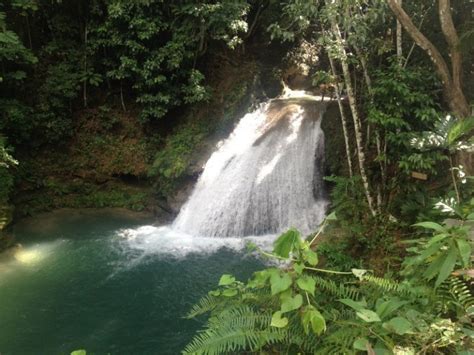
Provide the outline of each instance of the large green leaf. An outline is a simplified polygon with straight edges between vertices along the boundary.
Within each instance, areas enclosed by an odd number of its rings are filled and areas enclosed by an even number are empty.
[[[404,305],[408,303],[407,301],[403,301],[395,297],[390,299],[386,301],[381,300],[377,302],[376,307],[376,312],[382,319],[388,316],[395,311]]]
[[[254,288],[260,288],[264,287],[267,283],[267,281],[270,277],[273,269],[269,269],[260,271],[254,273],[253,277],[247,284],[249,287]]]
[[[443,245],[439,242],[437,243],[431,244],[430,246],[423,250],[423,252],[419,255],[419,259],[420,261],[424,261],[428,258],[430,257],[437,252],[441,250],[441,245]]]
[[[364,309],[367,305],[365,302],[361,301],[354,301],[350,299],[339,299],[340,302],[348,306],[357,311]]]
[[[300,289],[310,293],[312,295],[314,295],[315,289],[315,280],[311,277],[307,275],[304,275],[304,276],[298,279],[297,280],[296,282],[298,286]]]
[[[222,291],[222,296],[228,297],[232,297],[238,294],[238,293],[237,289],[231,288],[227,289],[226,289]]]
[[[450,146],[457,142],[459,139],[468,134],[473,130],[474,130],[474,116],[472,116],[461,120],[457,120],[450,128],[448,132],[447,138],[447,142],[449,146]]]
[[[449,250],[449,251],[444,260],[438,275],[438,277],[435,283],[435,287],[437,287],[445,280],[446,280],[454,269],[456,263],[458,252],[458,251],[452,244]]]
[[[225,275],[222,275],[219,281],[219,286],[224,286],[232,284],[235,280],[235,276],[234,278],[233,276],[228,274],[223,274]]]
[[[274,327],[281,328],[285,327],[288,323],[288,318],[284,317],[282,317],[282,312],[280,311],[278,311],[273,314],[270,325]]]
[[[290,253],[301,243],[300,234],[296,229],[291,229],[281,235],[274,243],[274,247],[273,252],[276,255],[284,258],[288,258]]]
[[[354,341],[353,345],[354,349],[366,352],[367,350],[367,346],[369,343],[368,339],[366,338],[358,338]]]
[[[307,306],[304,310],[301,319],[304,330],[306,334],[310,334],[309,333],[310,328],[314,333],[318,335],[322,333],[326,329],[326,325],[325,320],[321,313],[317,309],[312,306]]]
[[[431,261],[428,267],[425,271],[423,275],[426,279],[430,280],[432,279],[438,274],[445,259],[445,254],[440,254],[432,261]]]
[[[303,298],[301,294],[297,294],[296,296],[292,297],[291,296],[284,299],[281,305],[281,312],[284,313],[292,311],[298,309],[302,306],[303,302]]]
[[[464,267],[468,267],[471,256],[472,251],[471,246],[469,242],[463,239],[456,239],[456,243],[461,257],[462,263]]]
[[[293,266],[294,269],[296,273],[300,275],[303,271],[305,267],[303,263],[295,263]]]
[[[423,228],[436,230],[437,231],[441,233],[446,232],[446,229],[438,223],[428,221],[426,222],[422,222],[414,224],[413,226],[423,227]]]
[[[383,324],[384,328],[399,335],[403,335],[411,331],[412,330],[412,326],[411,324],[406,318],[402,317],[396,317],[394,318],[393,318],[389,321]]]
[[[304,251],[303,255],[306,262],[312,266],[316,266],[318,263],[318,257],[317,253],[311,250],[312,249],[308,249]]]
[[[356,315],[360,318],[366,322],[370,323],[375,322],[380,322],[381,320],[379,316],[375,312],[368,309],[362,309],[358,311],[356,311]]]
[[[429,240],[426,244],[427,248],[428,247],[445,239],[450,235],[447,233],[440,233],[442,234],[438,234],[431,238]]]
[[[271,290],[272,295],[275,295],[286,290],[290,287],[292,283],[292,279],[289,275],[285,273],[282,276],[278,273],[273,273],[270,278]]]

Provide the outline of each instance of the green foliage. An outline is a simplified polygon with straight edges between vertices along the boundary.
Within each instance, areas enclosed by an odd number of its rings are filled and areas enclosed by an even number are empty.
[[[97,10],[104,19],[92,32],[92,41],[97,53],[108,53],[103,60],[103,65],[109,78],[130,83],[137,102],[142,106],[141,117],[143,121],[162,117],[172,108],[180,105],[193,103],[209,99],[209,94],[204,84],[204,76],[195,66],[197,59],[204,54],[212,41],[223,41],[232,49],[241,42],[240,36],[246,32],[247,26],[245,18],[250,6],[244,1],[231,1],[223,0],[211,4],[188,1],[180,3],[164,3],[160,1],[135,2],[107,1],[106,11]]]
[[[474,129],[474,116],[468,117],[462,120],[457,120],[450,115],[447,115],[439,120],[431,131],[424,132],[419,136],[411,140],[410,144],[420,152],[427,152],[439,150],[447,152],[452,154],[460,150],[468,150],[472,148],[473,143],[472,138],[467,141],[463,139],[470,136],[469,135]]]
[[[380,132],[384,132],[387,143],[387,149],[383,156],[377,158],[389,164],[397,163],[402,172],[409,174],[413,171],[428,172],[432,174],[436,173],[436,164],[446,158],[441,152],[421,152],[414,149],[411,143],[425,131],[433,130],[440,117],[433,93],[436,88],[436,81],[434,75],[422,69],[406,69],[401,67],[394,61],[389,68],[375,72],[372,92],[373,100],[368,111],[368,121],[380,128]]]
[[[13,175],[11,172],[12,167],[19,163],[11,156],[11,149],[6,147],[6,143],[4,137],[0,136],[0,207],[8,202],[13,187],[14,181]]]
[[[401,227],[387,216],[381,214],[375,217],[371,216],[368,212],[368,208],[360,176],[356,175],[352,178],[337,176],[324,177],[326,181],[331,182],[331,197],[332,207],[339,218],[337,223],[341,230],[335,230],[334,234],[337,239],[341,234],[347,236],[346,242],[348,246],[346,250],[350,250],[353,255],[361,253],[366,256],[371,252],[379,254],[388,254],[393,248],[395,243],[394,232]],[[343,265],[338,262],[335,267],[340,267]],[[321,251],[325,253],[325,246]]]
[[[25,81],[28,75],[28,69],[38,61],[32,50],[25,47],[17,33],[11,29],[11,25],[3,8],[10,4],[2,4],[0,8],[0,64],[3,70],[0,74],[0,131],[14,141],[22,140],[31,133],[31,123],[30,110],[23,100],[24,95],[19,95],[20,92],[24,92]],[[35,3],[31,1],[23,2],[26,7]],[[19,2],[14,2],[10,5],[19,5]]]
[[[169,194],[173,191],[188,168],[191,162],[196,148],[202,143],[204,139],[209,133],[209,127],[203,123],[195,122],[191,122],[178,127],[175,133],[169,136],[163,148],[159,150],[155,156],[151,167],[149,171],[149,175],[156,178],[156,184],[161,194],[165,195]]]
[[[85,182],[79,179],[67,180],[52,179],[46,180],[41,179],[38,181],[32,181],[28,183],[36,184],[34,191],[26,191],[16,196],[15,201],[19,208],[18,213],[22,216],[27,216],[54,209],[66,207],[73,208],[93,208],[114,207],[127,208],[136,211],[143,211],[147,206],[150,193],[142,188],[138,188],[111,181],[103,185],[99,185],[89,182]]]
[[[341,238],[337,240],[329,240],[321,242],[318,246],[318,253],[324,261],[325,267],[340,271],[360,267],[361,263],[361,260],[356,259],[347,252],[350,248],[348,241]],[[332,237],[332,234],[331,234],[328,239]]]
[[[458,277],[451,276],[457,263],[462,269],[456,272],[466,276],[472,266],[469,246],[460,240],[466,241],[466,230],[459,226],[447,227],[431,221],[416,225],[435,232],[428,238],[421,236],[416,241],[417,248],[407,248],[409,254],[405,260],[403,272],[396,275],[396,279],[375,276],[367,270],[357,269],[347,272],[316,268],[316,263],[308,255],[318,255],[312,249],[312,244],[321,231],[310,241],[303,241],[296,230],[291,230],[283,234],[275,241],[273,253],[261,252],[265,256],[288,262],[293,267],[269,268],[255,273],[246,284],[238,281],[230,275],[223,275],[219,283],[219,289],[212,291],[195,306],[188,316],[192,318],[203,313],[211,313],[205,327],[184,350],[184,354],[215,354],[250,351],[257,352],[338,354],[342,353],[355,354],[361,351],[392,354],[401,352],[416,353],[420,351],[454,353],[468,349],[472,340],[471,318],[474,314],[474,297],[467,284]],[[430,277],[420,277],[424,270],[432,269]],[[446,265],[449,255],[455,255],[454,262]],[[436,245],[434,253],[425,253],[432,245]],[[471,216],[470,209],[464,209],[465,216]],[[436,262],[441,257],[443,262]]]
[[[434,222],[422,222],[415,224],[415,226],[424,228],[430,231],[430,237],[426,238],[420,238],[413,242],[413,246],[408,249],[413,255],[405,259],[404,265],[406,274],[413,274],[415,278],[419,275],[428,280],[432,280],[436,279],[434,286],[439,287],[452,273],[456,268],[467,269],[471,265],[472,245],[472,241],[469,234],[472,228],[472,224],[474,221],[474,214],[468,214],[465,220],[452,220],[450,226],[445,224],[441,225]],[[474,200],[473,204],[469,204],[469,211],[474,211]]]

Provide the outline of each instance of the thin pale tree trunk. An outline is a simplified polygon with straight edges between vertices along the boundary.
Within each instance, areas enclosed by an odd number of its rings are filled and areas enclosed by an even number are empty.
[[[334,18],[331,18],[331,25],[332,31],[336,39],[336,44],[341,63],[345,83],[352,115],[356,140],[357,152],[360,172],[367,201],[370,212],[374,217],[377,214],[375,209],[373,200],[370,191],[369,181],[367,175],[365,167],[365,156],[362,135],[362,127],[357,108],[356,98],[355,97],[352,86],[350,72],[347,57],[347,55],[339,28],[339,27]]]
[[[84,28],[84,65],[83,92],[83,96],[84,106],[86,109],[87,105],[87,50],[88,38],[88,34],[87,21]]]
[[[383,199],[382,198],[382,191],[385,191],[386,174],[383,162],[380,158],[382,155],[382,146],[380,133],[376,126],[375,130],[376,142],[376,146],[377,152],[379,159],[378,159],[381,175],[381,187],[377,187],[377,207],[380,213]],[[354,46],[357,55],[360,61],[362,68],[364,77],[368,91],[371,103],[373,101],[373,97],[372,82],[368,70],[367,62],[365,57],[357,46]],[[369,135],[367,138],[366,146],[368,146],[369,139]],[[370,127],[370,123],[367,123],[367,127],[368,127]],[[368,133],[370,129],[368,128]]]
[[[402,65],[403,60],[402,43],[402,26],[399,20],[397,20],[396,27],[396,39],[397,57],[399,65]],[[402,0],[397,0],[397,1],[401,8],[402,4]]]
[[[350,148],[349,138],[347,124],[347,120],[345,114],[341,96],[341,92],[340,88],[339,83],[336,82],[335,88],[335,92],[339,108],[340,113],[343,132],[345,144],[346,155],[349,173],[350,177],[353,178],[353,172]],[[337,70],[333,59],[329,54],[329,58],[331,69],[333,76],[337,78]]]

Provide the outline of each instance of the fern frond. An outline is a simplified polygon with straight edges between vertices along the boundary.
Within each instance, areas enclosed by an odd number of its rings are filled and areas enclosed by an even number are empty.
[[[255,311],[250,306],[242,305],[226,309],[210,318],[208,323],[210,328],[215,327],[242,328],[254,328],[259,327],[264,328],[270,326],[272,315],[272,313],[267,311]]]
[[[222,304],[223,300],[222,298],[216,297],[210,295],[206,295],[200,299],[198,303],[196,303],[186,315],[187,316],[184,317],[189,319],[210,312],[215,309],[218,305]]]
[[[353,310],[348,308],[336,309],[337,308],[332,308],[328,310],[327,314],[327,318],[333,320],[331,321],[346,320],[351,320],[355,318],[355,314]]]
[[[271,313],[267,312],[263,313],[258,312],[247,306],[242,306],[224,311],[209,320],[208,325],[209,328],[197,334],[190,343],[186,347],[183,354],[200,354],[204,355],[225,354],[247,350],[254,351],[260,349],[265,345],[271,345],[281,342],[285,337],[285,330],[269,326],[271,319]]]
[[[437,307],[440,312],[445,312],[452,310],[463,313],[467,313],[469,308],[474,307],[474,295],[466,280],[456,277],[450,277],[441,284],[438,289],[436,295],[438,299],[437,302]]]
[[[185,349],[183,354],[204,355],[212,355],[225,354],[250,350],[254,351],[259,349],[263,344],[273,344],[279,342],[283,337],[283,332],[275,327],[261,330],[249,329],[209,329],[195,336],[193,340]]]
[[[326,292],[339,298],[348,298],[353,300],[357,300],[360,298],[360,294],[358,290],[354,288],[345,286],[341,283],[337,284],[332,280],[328,280],[318,276],[313,276],[317,286]]]
[[[361,327],[347,326],[341,326],[336,324],[333,326],[328,328],[327,335],[323,338],[320,346],[314,354],[326,355],[327,354],[354,354],[353,346],[353,341],[359,337],[365,336],[368,331]]]
[[[380,289],[385,292],[392,292],[400,295],[409,296],[426,296],[428,292],[427,289],[419,287],[414,287],[409,284],[399,283],[393,280],[385,278],[377,277],[369,274],[362,276],[362,280]]]

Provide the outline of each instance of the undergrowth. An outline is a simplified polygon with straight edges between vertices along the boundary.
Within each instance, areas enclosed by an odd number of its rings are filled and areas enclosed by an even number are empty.
[[[446,211],[444,217],[449,219],[444,223],[425,221],[412,225],[414,239],[404,240],[406,254],[399,269],[381,276],[376,275],[370,270],[359,267],[357,261],[343,253],[343,247],[327,243],[315,243],[327,227],[338,222],[334,214],[330,214],[312,240],[303,240],[297,230],[292,229],[282,235],[275,241],[272,253],[258,250],[266,257],[285,262],[279,267],[272,267],[257,272],[246,282],[237,281],[232,275],[222,275],[217,289],[209,292],[188,313],[187,318],[194,318],[207,313],[209,317],[203,328],[185,348],[182,354],[223,354],[236,353],[291,354],[468,354],[473,345],[474,335],[473,323],[474,305],[472,262],[472,241],[470,235],[474,221],[474,198],[469,203],[452,207],[452,211]],[[324,256],[325,268],[318,268],[319,256]]]

